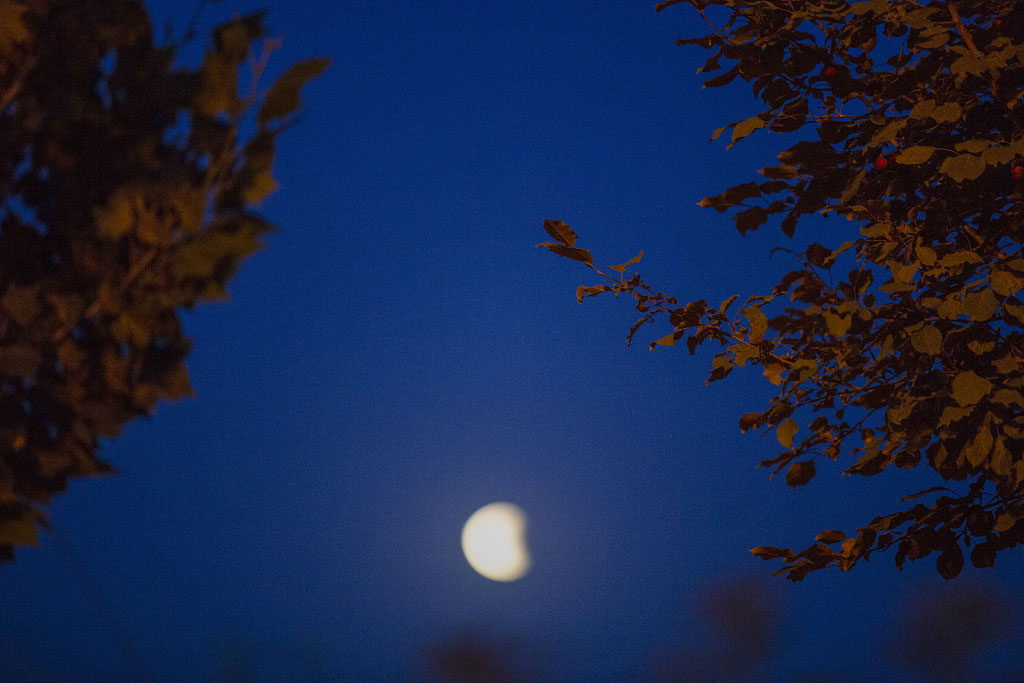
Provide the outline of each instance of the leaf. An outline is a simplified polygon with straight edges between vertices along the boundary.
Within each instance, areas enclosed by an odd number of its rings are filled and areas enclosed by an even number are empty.
[[[119,238],[130,233],[134,229],[135,214],[133,197],[125,190],[118,190],[110,198],[105,206],[100,208],[94,208],[93,215],[100,235],[113,239]]]
[[[939,573],[944,579],[949,580],[953,579],[961,572],[964,562],[963,554],[959,544],[955,542],[951,545],[947,546],[938,557],[936,566]]]
[[[969,152],[973,154],[978,154],[988,149],[990,145],[989,141],[982,139],[974,139],[957,143],[954,147],[955,150],[959,152]]]
[[[974,321],[986,321],[992,318],[998,310],[999,303],[991,289],[986,288],[976,292],[970,292],[965,295],[963,301],[963,309],[965,314]]]
[[[965,449],[965,456],[969,464],[975,467],[980,467],[988,457],[993,447],[993,437],[990,429],[987,423],[981,425],[979,430],[975,437]]]
[[[758,546],[748,551],[757,557],[767,560],[784,558],[789,559],[793,557],[794,553],[788,549],[782,549],[770,546]]]
[[[573,247],[578,237],[571,228],[565,222],[558,220],[545,219],[543,223],[544,230],[554,239],[566,247]]]
[[[915,48],[922,50],[933,50],[946,44],[949,40],[949,34],[943,30],[938,32],[930,34],[922,34],[922,40],[916,44]]]
[[[996,548],[990,543],[986,541],[978,544],[972,550],[970,557],[972,565],[977,568],[986,568],[994,566],[996,555]]]
[[[783,380],[782,375],[786,368],[781,363],[771,362],[765,362],[763,366],[764,368],[763,375],[775,386],[781,385]]]
[[[577,296],[578,302],[582,304],[585,297],[591,297],[603,292],[612,290],[614,288],[608,285],[588,286],[582,286],[582,285],[577,288]]]
[[[35,521],[35,517],[30,509],[13,513],[0,513],[0,544],[8,544],[18,546],[40,546],[38,532]]]
[[[38,369],[42,361],[42,357],[36,349],[26,344],[19,344],[4,347],[0,347],[0,374],[34,380]]]
[[[1012,528],[1021,517],[1013,514],[1008,511],[1000,513],[997,518],[994,526],[994,530],[1000,533],[1006,532]]]
[[[777,439],[782,446],[788,449],[792,448],[793,439],[799,428],[795,420],[790,418],[779,425],[777,429]]]
[[[761,413],[751,412],[743,415],[739,421],[739,426],[742,432],[746,432],[753,428],[759,427],[766,422],[766,418]]]
[[[976,179],[982,174],[986,167],[984,158],[968,153],[958,155],[947,157],[940,166],[940,171],[958,182]]]
[[[803,461],[791,465],[787,471],[786,480],[787,484],[793,488],[804,485],[810,481],[815,476],[815,465],[813,461]]]
[[[24,24],[22,16],[27,9],[27,6],[13,0],[0,0],[0,49],[5,50],[11,45],[24,42],[28,39],[30,34]]]
[[[963,407],[974,405],[990,393],[993,387],[992,382],[978,375],[973,371],[969,370],[959,373],[952,382],[952,395],[959,405]]]
[[[749,307],[742,312],[750,323],[749,341],[755,345],[761,342],[768,327],[768,320],[764,313],[757,307]]]
[[[733,294],[722,302],[718,310],[724,315],[733,302],[738,298],[738,295]]]
[[[0,300],[0,305],[20,327],[28,327],[36,317],[40,310],[39,294],[40,290],[39,286],[19,286],[15,284],[11,284]]]
[[[617,265],[613,265],[609,266],[609,268],[618,272],[621,274],[624,272],[625,268],[636,263],[640,261],[645,251],[640,251],[637,255],[628,261],[624,263]],[[572,237],[575,239],[575,236]]]
[[[987,165],[1000,165],[1008,163],[1014,159],[1016,155],[1013,149],[1008,145],[991,146],[983,152],[982,157]]]
[[[313,58],[298,62],[287,69],[274,83],[268,92],[264,101],[259,110],[257,120],[261,128],[271,120],[290,115],[300,107],[300,92],[303,85],[312,79],[320,75],[331,63],[331,59],[321,58]]]
[[[830,264],[833,255],[831,250],[817,243],[812,243],[806,250],[806,257],[811,264],[817,267],[826,267]]]
[[[937,122],[954,122],[959,120],[962,115],[962,109],[959,103],[955,102],[951,102],[936,107],[930,114],[930,117]]]
[[[827,327],[830,334],[838,338],[843,337],[849,330],[852,323],[852,316],[848,314],[846,315],[840,315],[830,311],[826,311],[822,314],[826,322]]]
[[[1009,477],[1012,475],[1013,457],[1006,445],[1003,438],[998,438],[995,442],[991,455],[989,466],[992,471],[998,476],[1003,477]]]
[[[922,119],[930,116],[930,114],[934,111],[936,104],[933,99],[929,99],[925,100],[922,100],[916,103],[910,112],[909,117],[913,118]]]
[[[942,491],[947,491],[948,489],[942,486],[934,486],[925,490],[900,498],[899,501],[901,503],[916,499],[933,492]]]
[[[167,397],[171,400],[194,397],[195,393],[191,385],[186,366],[182,361],[176,365],[163,379],[163,385]]]
[[[983,262],[983,257],[972,251],[962,250],[945,255],[939,260],[939,265],[946,268],[950,268],[965,264],[979,264]]]
[[[821,532],[815,537],[814,541],[830,544],[845,541],[847,537],[843,531],[834,529],[828,529]]]
[[[943,338],[942,333],[936,328],[930,325],[926,325],[910,335],[911,343],[914,349],[919,352],[931,355],[937,355],[941,350]]]
[[[208,52],[204,58],[200,71],[202,85],[194,100],[194,105],[200,114],[210,117],[215,117],[226,111],[234,111],[238,105],[239,101],[237,90],[237,65],[218,52]]]
[[[557,243],[542,243],[535,246],[545,247],[558,255],[582,262],[592,267],[593,260],[589,250],[572,247],[566,247],[565,245]]]
[[[1010,296],[1014,295],[1024,287],[1024,280],[1005,270],[998,270],[993,272],[990,277],[990,284],[993,290],[998,294],[1002,296]]]
[[[761,207],[752,207],[739,212],[734,218],[736,227],[742,235],[750,231],[755,230],[766,222],[768,217],[766,210]]]
[[[734,144],[741,139],[749,135],[756,130],[763,128],[766,124],[765,120],[760,115],[749,118],[737,124],[733,130],[732,137],[732,143]]]
[[[654,346],[658,345],[663,346],[674,346],[677,340],[675,331],[651,343],[649,349],[653,350]]]
[[[937,312],[940,317],[947,320],[953,320],[964,314],[962,301],[954,294],[947,297],[938,305]]]
[[[730,69],[706,81],[702,84],[702,88],[708,88],[721,87],[731,82],[740,73],[739,64]]]
[[[923,163],[930,159],[936,148],[927,146],[913,146],[907,148],[900,153],[896,158],[897,163],[905,165],[915,165]]]
[[[890,119],[887,124],[874,135],[869,142],[868,147],[877,147],[884,144],[894,142],[897,136],[907,124],[909,120],[902,118]]]
[[[937,260],[937,252],[932,248],[922,245],[918,245],[915,249],[915,254],[923,265],[928,266],[934,266]]]
[[[269,169],[265,169],[254,175],[250,182],[245,188],[242,194],[243,200],[249,204],[258,204],[277,189],[278,185],[276,181],[273,177]]]

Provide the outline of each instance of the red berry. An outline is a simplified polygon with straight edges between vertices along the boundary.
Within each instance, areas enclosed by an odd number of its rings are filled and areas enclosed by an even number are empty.
[[[1012,176],[1013,180],[1018,181],[1024,180],[1024,166],[1015,166],[1012,171]]]
[[[828,66],[822,72],[825,77],[830,77],[835,76],[837,72],[836,68],[832,66]]]
[[[993,22],[995,26],[1000,26],[1004,23],[1003,22],[1002,18],[996,18]]]
[[[874,164],[876,168],[881,169],[885,169],[889,164],[889,160],[884,156],[877,158]]]

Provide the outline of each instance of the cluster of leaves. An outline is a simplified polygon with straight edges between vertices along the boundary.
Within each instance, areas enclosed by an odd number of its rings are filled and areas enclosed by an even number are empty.
[[[271,175],[275,141],[298,108],[300,87],[328,66],[325,60],[307,60],[290,67],[266,92],[258,92],[258,78],[275,43],[264,38],[263,14],[244,16],[218,27],[200,68],[175,68],[176,45],[155,45],[149,16],[142,3],[131,0],[0,0],[0,335],[0,561],[12,559],[14,546],[37,543],[37,525],[45,525],[46,508],[54,495],[65,490],[69,478],[105,474],[112,468],[96,456],[100,438],[116,436],[127,421],[150,414],[159,399],[172,401],[192,394],[184,359],[190,347],[179,320],[179,310],[225,295],[225,286],[243,259],[259,248],[259,236],[273,227],[252,210],[276,186]],[[256,110],[255,132],[243,140],[239,128],[248,111]],[[250,73],[248,95],[239,94],[240,74]],[[262,55],[255,57],[252,48],[262,42]]]
[[[708,381],[723,379],[739,366],[758,365],[778,391],[767,409],[742,416],[741,430],[775,430],[783,452],[761,463],[795,487],[809,483],[822,460],[851,459],[843,474],[872,477],[888,467],[931,467],[945,482],[962,482],[963,492],[940,486],[902,498],[931,500],[874,519],[851,535],[827,529],[802,551],[761,546],[753,554],[785,562],[779,572],[796,581],[811,571],[834,566],[846,571],[873,553],[895,546],[896,566],[938,552],[938,573],[949,579],[961,572],[966,547],[975,567],[991,567],[998,553],[1024,543],[1024,162],[1024,8],[1006,0],[687,0],[711,27],[711,34],[677,42],[714,51],[700,71],[722,71],[703,85],[718,88],[738,78],[749,83],[765,111],[715,131],[714,138],[730,130],[732,145],[758,130],[799,134],[801,139],[779,155],[779,164],[760,169],[764,181],[743,183],[699,204],[731,215],[742,234],[777,218],[784,234],[792,236],[801,217],[839,213],[855,226],[846,242],[830,247],[815,243],[798,256],[799,264],[766,295],[750,297],[730,315],[733,296],[715,308],[702,299],[679,306],[674,298],[652,290],[636,275],[626,280],[621,265],[611,284],[579,288],[578,299],[607,292],[632,294],[642,315],[630,333],[664,313],[674,329],[650,346],[671,346],[684,340],[692,354],[706,340],[720,343]],[[549,220],[544,226],[556,241],[543,246],[595,268],[566,224]]]

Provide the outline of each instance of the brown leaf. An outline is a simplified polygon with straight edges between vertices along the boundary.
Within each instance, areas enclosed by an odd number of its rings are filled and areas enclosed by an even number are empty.
[[[964,561],[963,553],[958,543],[954,542],[943,550],[937,559],[936,567],[939,573],[945,580],[950,580],[958,576],[963,567]]]
[[[593,259],[589,251],[584,249],[572,247],[568,247],[558,243],[549,243],[538,244],[537,247],[546,247],[558,255],[582,262],[592,267]]]
[[[546,232],[554,239],[566,247],[573,247],[577,237],[573,230],[564,222],[559,220],[545,219],[543,225]]]
[[[787,484],[793,488],[804,485],[810,481],[815,476],[815,465],[813,461],[805,461],[792,464],[787,472],[786,479]]]

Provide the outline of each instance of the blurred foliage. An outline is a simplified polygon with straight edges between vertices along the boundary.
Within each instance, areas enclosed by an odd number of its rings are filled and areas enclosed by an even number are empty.
[[[245,258],[260,247],[259,236],[273,228],[252,209],[276,187],[272,174],[276,138],[293,121],[302,84],[327,68],[328,60],[312,59],[295,64],[263,93],[258,81],[276,41],[266,39],[262,13],[237,18],[216,28],[200,67],[189,69],[173,65],[179,45],[157,46],[145,5],[133,0],[0,0],[0,435],[0,561],[12,559],[14,546],[38,543],[37,530],[54,495],[66,489],[69,478],[106,474],[113,469],[96,455],[100,438],[117,436],[126,422],[152,413],[159,400],[175,401],[192,393],[184,361],[191,345],[180,329],[179,311],[206,300],[225,298],[225,286]],[[257,112],[250,136],[241,135],[243,121],[251,110]]]
[[[779,573],[798,581],[811,571],[836,566],[845,571],[876,552],[895,547],[895,565],[937,554],[937,571],[948,580],[958,575],[967,559],[976,567],[992,567],[997,555],[1024,543],[1024,305],[1019,295],[1024,285],[1024,5],[1006,0],[671,0],[656,7],[691,4],[711,28],[708,35],[676,41],[712,51],[700,72],[719,72],[703,85],[717,88],[738,80],[749,84],[764,110],[715,131],[712,140],[728,132],[731,146],[759,131],[797,135],[800,140],[778,155],[779,164],[760,169],[763,181],[742,183],[698,204],[730,214],[741,234],[778,219],[783,234],[792,237],[800,220],[816,214],[846,217],[846,240],[836,247],[814,243],[794,256],[798,264],[768,294],[751,296],[730,312],[735,295],[716,307],[702,299],[683,304],[625,272],[640,257],[602,273],[565,222],[549,220],[543,225],[554,241],[539,245],[589,266],[611,283],[578,288],[578,300],[608,292],[633,295],[641,316],[628,334],[629,342],[641,326],[666,316],[673,329],[650,347],[685,344],[692,355],[703,342],[718,342],[708,382],[723,379],[739,366],[758,366],[778,391],[767,409],[742,416],[740,430],[774,430],[783,452],[762,462],[795,488],[812,481],[822,460],[845,461],[844,475],[873,476],[890,467],[910,469],[923,465],[957,488],[938,486],[901,498],[915,505],[876,517],[852,533],[829,529],[801,552],[761,545],[751,551],[759,557],[784,561]]]
[[[516,663],[516,647],[514,643],[501,643],[493,642],[472,633],[466,633],[430,648],[426,657],[428,667],[432,674],[431,678],[441,683],[513,683],[517,681],[532,680]]]
[[[759,577],[733,576],[704,586],[678,616],[686,634],[679,643],[659,648],[640,680],[668,683],[745,683],[749,681],[776,681],[790,683],[840,683],[893,679],[892,673],[879,669],[886,663],[870,655],[853,672],[830,660],[829,653],[807,649],[807,625],[788,612],[778,587]],[[1021,609],[1003,588],[978,582],[960,582],[953,584],[918,586],[912,598],[898,603],[893,614],[880,619],[892,625],[881,629],[890,663],[901,669],[900,680],[942,683],[986,681],[1024,681],[1024,669],[1004,670],[1000,665],[985,667],[985,656],[993,653],[1002,640],[1024,637]],[[554,680],[551,676],[522,674],[522,666],[513,666],[513,658],[525,649],[525,643],[514,649],[465,633],[431,650],[425,662],[427,680],[448,683],[518,682]],[[858,647],[865,633],[852,633],[844,642],[845,647]]]

